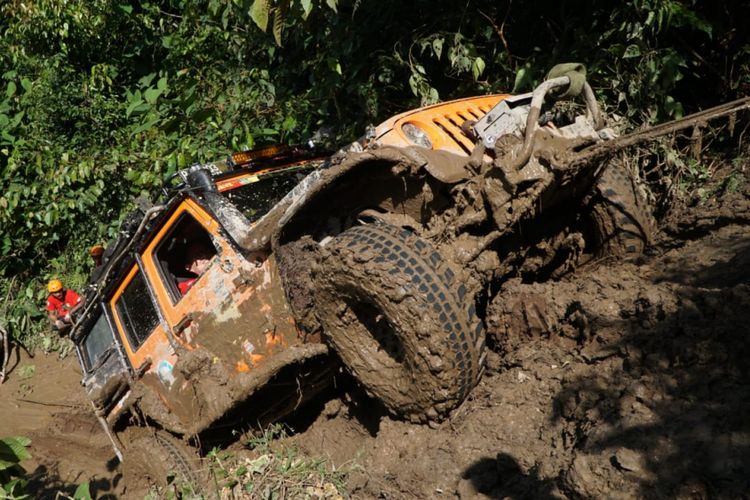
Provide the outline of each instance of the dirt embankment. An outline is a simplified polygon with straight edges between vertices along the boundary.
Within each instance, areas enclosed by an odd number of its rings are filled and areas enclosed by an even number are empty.
[[[447,422],[434,429],[391,420],[376,411],[373,403],[331,401],[308,429],[292,438],[311,453],[329,453],[338,464],[350,459],[364,467],[349,483],[355,498],[615,498],[654,497],[678,498],[743,497],[750,489],[750,384],[748,380],[750,341],[750,190],[743,191],[674,212],[654,249],[637,263],[610,259],[594,262],[561,280],[532,284],[509,282],[489,309],[489,334],[497,352],[489,356],[487,373],[466,404]]]
[[[509,281],[488,311],[490,340],[497,350],[488,357],[488,370],[470,398],[449,420],[433,428],[389,419],[380,405],[357,392],[339,393],[313,407],[304,423],[298,423],[296,434],[286,439],[315,456],[329,456],[334,464],[358,463],[347,485],[354,498],[631,498],[635,497],[738,498],[750,492],[750,326],[750,192],[746,178],[741,191],[678,210],[663,224],[661,238],[651,253],[636,263],[609,259],[593,262],[562,280],[532,284]],[[26,434],[32,437],[34,461],[29,464],[35,497],[53,497],[56,489],[71,492],[77,482],[90,481],[95,494],[131,498],[138,487],[124,481],[107,440],[89,410],[80,389],[74,359],[59,360],[39,354],[33,359],[22,358],[0,390],[0,435]],[[27,379],[20,378],[23,366],[34,364],[36,373]]]
[[[61,360],[54,354],[37,353],[32,359],[24,352],[14,351],[10,363],[11,371],[8,381],[0,387],[0,436],[24,435],[32,439],[30,450],[33,459],[23,463],[30,480],[27,490],[36,498],[58,498],[58,492],[72,496],[78,484],[89,482],[92,494],[97,498],[104,496],[119,497],[127,490],[118,469],[118,463],[111,446],[95,417],[80,385],[80,371],[73,353]]]

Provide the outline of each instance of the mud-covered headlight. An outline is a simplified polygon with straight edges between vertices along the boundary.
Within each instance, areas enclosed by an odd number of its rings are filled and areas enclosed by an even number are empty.
[[[432,149],[432,143],[427,133],[416,125],[411,123],[407,123],[401,126],[402,131],[409,141],[416,145],[430,149]]]

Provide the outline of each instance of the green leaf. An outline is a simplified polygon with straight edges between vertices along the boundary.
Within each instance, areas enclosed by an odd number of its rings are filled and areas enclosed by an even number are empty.
[[[432,48],[435,55],[438,60],[441,58],[444,41],[444,39],[442,38],[435,38],[432,42]]]
[[[514,86],[512,92],[515,93],[523,88],[528,87],[531,82],[531,77],[529,72],[528,67],[524,66],[519,69],[516,75]]]
[[[162,92],[166,91],[167,87],[167,77],[161,77],[157,83],[157,88]]]
[[[13,82],[9,82],[6,91],[6,95],[8,98],[12,97],[15,93],[17,88],[15,83]]]
[[[334,12],[337,12],[337,6],[338,0],[326,0],[326,3],[330,9],[331,8]]]
[[[142,87],[147,87],[151,85],[151,83],[156,76],[156,73],[151,73],[139,79],[139,85]]]
[[[23,118],[25,114],[25,111],[21,111],[17,113],[16,113],[13,118],[10,122],[10,128],[14,128],[20,123]]]
[[[483,73],[485,68],[485,62],[481,57],[477,57],[472,64],[472,71],[474,78],[474,80],[478,80]]]
[[[194,123],[199,124],[205,121],[212,116],[211,110],[207,108],[201,109],[193,113],[190,117]]]
[[[626,48],[624,52],[622,57],[625,59],[630,58],[639,57],[641,54],[640,48],[636,45],[632,44],[627,47]]]
[[[25,91],[29,91],[30,90],[32,86],[32,82],[30,80],[26,78],[22,78],[21,80],[21,84]]]
[[[32,458],[26,448],[30,445],[31,441],[29,438],[19,436],[0,439],[0,470],[7,468],[20,462]]]
[[[149,88],[144,91],[144,96],[147,102],[152,105],[155,104],[158,98],[162,94],[162,90],[158,88]]]
[[[133,114],[138,115],[150,109],[152,107],[148,104],[141,101],[139,103],[135,103],[128,107],[127,117]]]
[[[73,495],[73,500],[92,500],[89,484],[88,482],[84,482],[78,486]]]
[[[285,9],[279,7],[273,9],[273,34],[275,41],[278,46],[282,46],[282,37],[283,25],[285,14]]]
[[[269,17],[270,4],[270,0],[255,0],[252,5],[249,12],[250,16],[257,26],[264,32],[267,30]]]
[[[152,128],[160,121],[159,118],[156,118],[143,123],[134,130],[131,134],[131,136],[135,136],[139,133],[143,132]]]
[[[303,19],[307,19],[307,18],[311,12],[313,7],[312,0],[301,0],[301,4],[303,11]]]

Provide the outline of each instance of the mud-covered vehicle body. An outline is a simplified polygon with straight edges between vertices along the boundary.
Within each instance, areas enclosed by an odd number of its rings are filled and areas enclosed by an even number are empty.
[[[164,204],[144,203],[123,222],[118,240],[108,247],[102,268],[96,270],[97,278],[87,287],[86,306],[73,333],[84,374],[82,382],[96,410],[111,428],[136,407],[143,417],[174,433],[193,436],[213,425],[286,366],[326,354],[325,345],[309,342],[298,329],[285,299],[274,256],[264,252],[246,253],[242,247],[254,222],[311,171],[322,163],[327,155],[298,148],[270,148],[259,152],[235,154],[227,160],[180,173],[183,182],[168,192]],[[198,275],[190,272],[187,260],[196,247],[211,263]],[[265,412],[284,414],[283,408],[273,408],[285,398],[277,397],[257,416],[260,420]],[[190,280],[189,288],[180,285]]]
[[[329,381],[338,360],[391,411],[415,422],[438,421],[463,401],[481,376],[485,353],[484,319],[488,305],[497,300],[501,282],[512,276],[551,275],[571,267],[587,249],[639,252],[648,238],[647,216],[627,175],[605,167],[610,151],[600,146],[615,137],[604,125],[590,88],[584,84],[581,113],[557,113],[550,106],[549,91],[569,87],[572,79],[565,76],[546,81],[531,95],[470,98],[424,108],[392,118],[349,147],[329,157],[298,149],[241,154],[222,164],[197,165],[180,173],[181,182],[160,205],[144,206],[124,222],[120,239],[109,247],[73,333],[84,373],[83,383],[94,408],[116,447],[143,439],[128,437],[135,423],[170,433],[157,439],[174,444],[173,435],[191,438],[228,425],[266,423],[290,413]],[[187,256],[197,244],[211,261],[199,277],[188,273]],[[179,283],[191,278],[189,289]]]

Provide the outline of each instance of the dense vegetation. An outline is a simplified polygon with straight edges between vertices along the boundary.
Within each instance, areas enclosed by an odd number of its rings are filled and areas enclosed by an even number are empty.
[[[29,342],[47,327],[40,312],[47,278],[60,275],[68,285],[81,286],[89,269],[88,246],[114,237],[118,222],[134,196],[158,188],[165,176],[190,163],[221,157],[234,150],[274,143],[301,142],[320,130],[336,145],[361,135],[366,125],[421,103],[479,93],[529,90],[553,64],[573,60],[585,63],[600,100],[634,125],[662,120],[745,93],[750,89],[750,46],[744,21],[750,17],[750,6],[738,0],[716,3],[693,0],[632,0],[612,5],[593,1],[545,2],[413,0],[409,2],[354,0],[5,0],[0,9],[0,318],[16,339]]]

